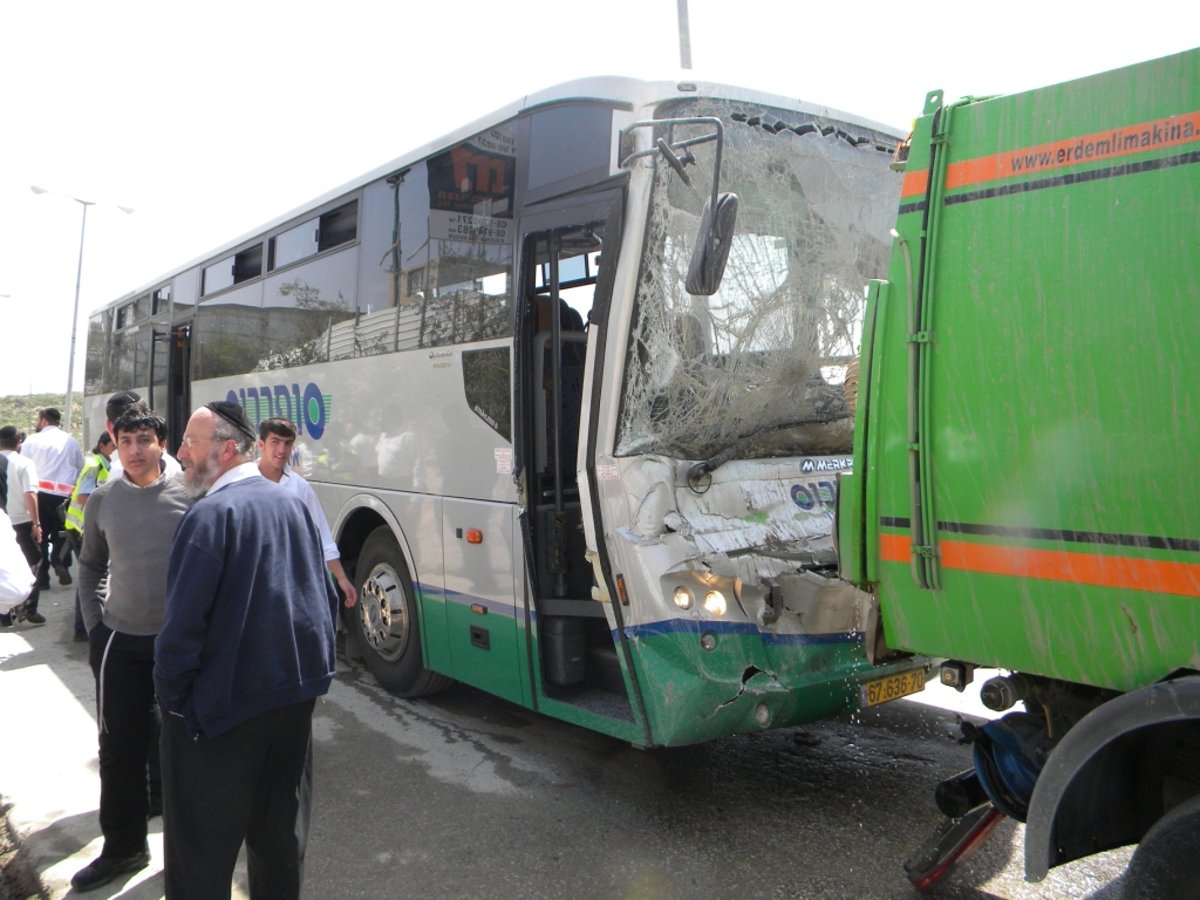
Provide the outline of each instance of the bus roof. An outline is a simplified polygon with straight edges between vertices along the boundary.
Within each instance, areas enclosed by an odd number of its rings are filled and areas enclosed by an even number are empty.
[[[667,100],[703,97],[740,101],[791,110],[814,117],[865,128],[901,140],[905,134],[893,127],[836,109],[794,98],[716,82],[696,81],[645,80],[624,76],[596,76],[568,81],[524,96],[325,193],[217,247],[94,309],[91,316],[127,302],[160,286],[182,273],[221,256],[286,223],[322,207],[377,180],[400,170],[482,131],[535,109],[569,101],[597,101],[625,107],[631,110]]]

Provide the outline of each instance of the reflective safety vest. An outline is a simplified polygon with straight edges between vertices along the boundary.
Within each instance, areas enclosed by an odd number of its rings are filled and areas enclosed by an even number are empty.
[[[110,470],[109,460],[99,453],[89,453],[86,458],[84,466],[71,493],[67,510],[65,526],[67,530],[76,531],[81,537],[83,532],[85,507],[79,504],[80,488],[90,476],[95,471],[96,488],[106,481]]]

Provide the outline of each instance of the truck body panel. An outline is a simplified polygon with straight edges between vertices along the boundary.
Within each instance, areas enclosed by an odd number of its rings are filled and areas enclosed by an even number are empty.
[[[915,125],[902,193],[889,282],[871,295],[853,487],[842,490],[841,541],[853,581],[874,583],[890,646],[1124,692],[1200,665],[1200,469],[1194,464],[1200,436],[1200,50],[1191,52],[1017,95],[944,105],[935,91]]]

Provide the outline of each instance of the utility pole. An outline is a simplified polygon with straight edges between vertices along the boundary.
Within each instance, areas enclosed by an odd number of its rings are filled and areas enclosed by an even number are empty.
[[[690,31],[687,0],[677,0],[678,21],[681,68],[688,70],[692,69],[691,56]]]
[[[32,186],[31,190],[35,195],[52,194],[72,200],[82,205],[82,217],[80,237],[70,343],[70,356],[68,365],[67,388],[63,427],[64,431],[71,431],[73,396],[73,381],[80,297],[80,292],[88,207],[96,203],[65,195],[36,186]],[[128,207],[118,206],[121,211],[130,215],[134,210]]]

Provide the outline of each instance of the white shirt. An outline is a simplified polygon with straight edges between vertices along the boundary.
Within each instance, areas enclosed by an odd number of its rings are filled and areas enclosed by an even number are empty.
[[[261,475],[256,462],[246,462],[233,467],[219,476],[208,490],[206,496],[214,493],[220,489],[236,482],[252,477]]]
[[[302,476],[286,467],[279,484],[302,500],[311,513],[320,533],[324,558],[326,562],[339,559],[340,553],[323,510],[310,484]]]
[[[11,450],[0,451],[8,459],[8,493],[7,506],[9,519],[14,526],[28,523],[32,520],[25,507],[25,494],[31,492],[36,496],[38,489],[38,473],[34,462]]]
[[[39,477],[38,490],[62,496],[69,496],[73,491],[75,482],[84,464],[84,458],[78,443],[72,436],[53,425],[46,425],[38,432],[28,437],[22,446],[21,454],[34,462]]]
[[[17,542],[12,526],[4,512],[0,510],[0,614],[5,614],[28,597],[34,585],[34,575]]]

